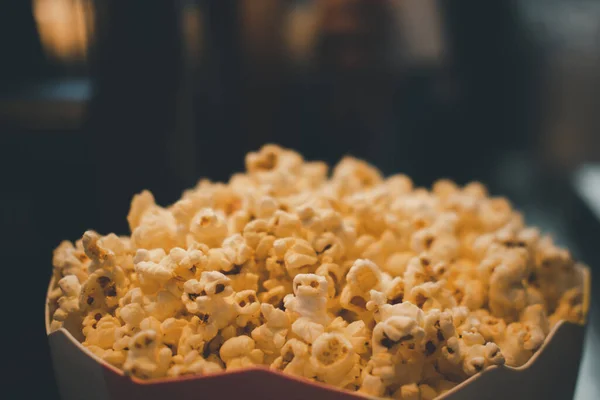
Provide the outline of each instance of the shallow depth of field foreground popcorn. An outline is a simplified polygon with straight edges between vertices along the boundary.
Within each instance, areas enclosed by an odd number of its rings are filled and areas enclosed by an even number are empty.
[[[97,356],[139,378],[204,374],[261,364],[288,373],[373,396],[431,399],[453,388],[458,383],[492,365],[522,366],[543,343],[548,333],[559,320],[583,322],[582,273],[567,250],[561,249],[536,229],[524,226],[523,219],[504,198],[490,197],[479,182],[460,187],[445,179],[435,183],[431,191],[413,186],[409,178],[400,174],[385,179],[375,167],[354,158],[343,158],[330,175],[323,162],[305,162],[299,154],[272,144],[246,156],[246,173],[234,175],[227,184],[202,180],[167,209],[157,205],[148,190],[134,196],[128,217],[131,237],[103,236],[88,230],[74,245],[66,240],[55,250],[53,261],[56,286],[49,296],[52,331],[64,326]]]

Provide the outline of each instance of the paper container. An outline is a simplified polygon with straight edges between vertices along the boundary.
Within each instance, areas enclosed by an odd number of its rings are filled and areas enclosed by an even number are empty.
[[[264,368],[255,368],[206,376],[192,376],[146,381],[124,376],[122,372],[101,360],[86,349],[64,328],[50,334],[48,304],[46,308],[46,326],[56,378],[61,396],[64,400],[88,399],[93,400],[108,400],[141,398],[145,400],[174,399],[182,400],[223,399],[324,399],[365,399],[359,395]],[[585,330],[585,326],[560,321],[549,335],[541,348],[526,364],[519,368],[503,367],[492,367],[468,379],[438,399],[450,400],[467,399],[512,399],[572,398],[577,378]],[[584,272],[584,308],[587,314],[590,300],[590,274],[588,268],[582,267]],[[51,281],[49,290],[55,286]]]

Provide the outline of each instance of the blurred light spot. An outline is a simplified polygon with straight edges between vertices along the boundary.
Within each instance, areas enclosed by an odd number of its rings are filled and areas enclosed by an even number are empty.
[[[296,4],[291,8],[284,24],[284,34],[288,53],[288,57],[299,63],[304,63],[312,57],[316,39],[318,28],[317,10],[314,4],[309,3],[307,4]]]
[[[184,4],[182,22],[184,42],[190,63],[194,66],[197,65],[202,54],[203,50],[204,39],[203,35],[204,29],[204,17],[198,5],[194,2]]]
[[[41,42],[47,55],[60,61],[68,62],[86,59],[93,32],[93,9],[91,0],[33,0],[33,11]]]
[[[600,219],[600,165],[596,164],[585,164],[576,171],[574,175],[574,183],[577,191],[595,215]]]
[[[38,91],[37,93],[40,99],[46,99],[70,101],[85,101],[91,97],[91,82],[87,79],[69,79],[56,82],[46,82],[38,87]]]

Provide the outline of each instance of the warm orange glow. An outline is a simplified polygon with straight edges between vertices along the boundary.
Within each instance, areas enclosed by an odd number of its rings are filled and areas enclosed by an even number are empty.
[[[189,56],[191,65],[195,65],[198,63],[203,51],[204,39],[203,33],[204,31],[204,17],[196,3],[189,3],[185,5],[183,10],[182,25],[184,39],[184,43],[186,48],[186,52]]]
[[[33,11],[42,44],[47,54],[62,61],[68,61],[85,59],[91,39],[93,28],[93,8],[90,0],[33,0]]]

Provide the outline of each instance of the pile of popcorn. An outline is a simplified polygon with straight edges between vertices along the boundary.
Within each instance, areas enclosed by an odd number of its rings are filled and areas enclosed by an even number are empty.
[[[449,180],[436,181],[431,191],[414,187],[408,176],[396,175],[386,178],[374,167],[350,156],[341,160],[329,175],[326,163],[304,161],[300,154],[271,144],[246,156],[246,173],[233,175],[227,184],[202,180],[167,209],[157,205],[148,190],[134,196],[128,216],[131,237],[87,231],[74,245],[66,240],[55,250],[53,260],[56,287],[50,292],[51,331],[65,327],[92,353],[130,375],[144,379],[211,373],[260,365],[367,395],[405,399],[433,399],[473,375],[493,365],[522,366],[543,343],[550,330],[560,319],[580,323],[585,317],[582,303],[583,275],[567,250],[556,247],[551,238],[527,226],[505,198],[489,197],[481,183],[471,183],[461,188]]]

